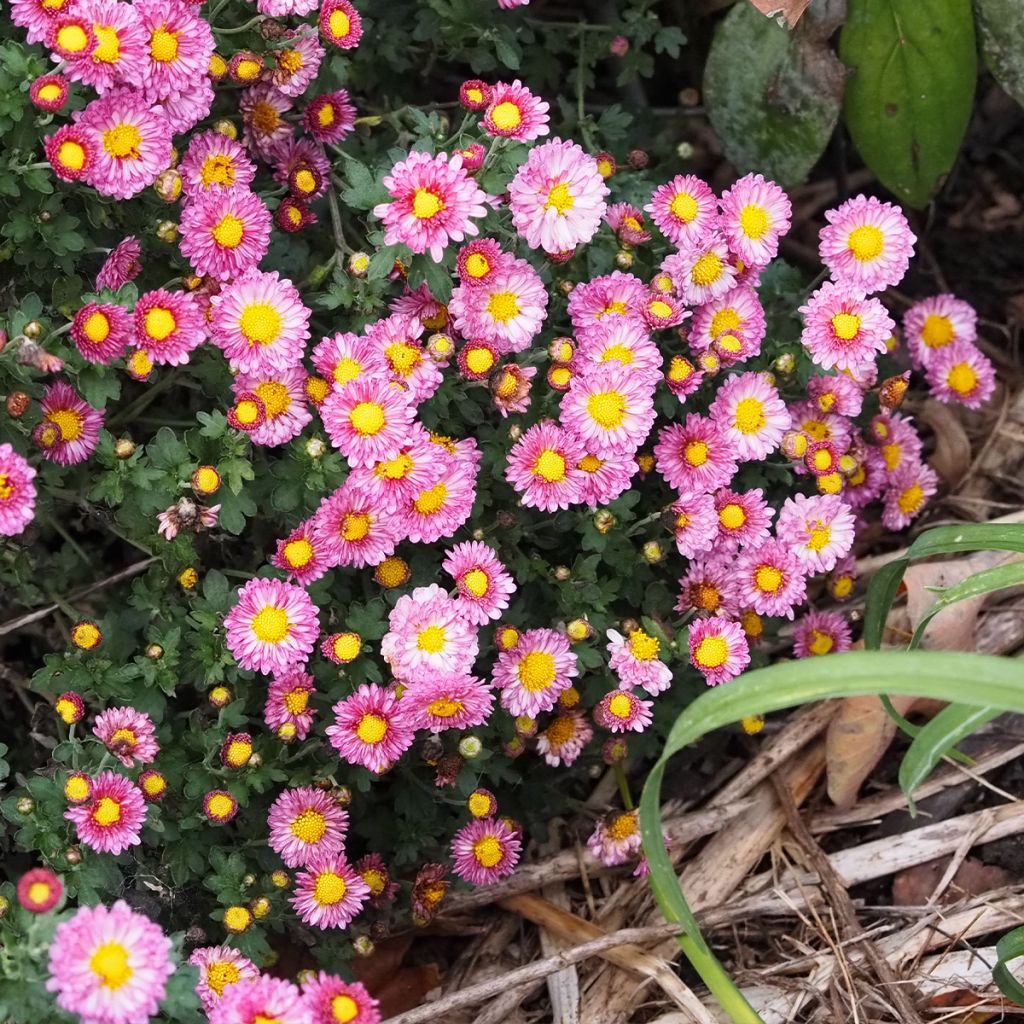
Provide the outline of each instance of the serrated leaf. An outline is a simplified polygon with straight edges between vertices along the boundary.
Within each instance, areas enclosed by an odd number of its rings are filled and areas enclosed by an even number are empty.
[[[1024,105],[1024,5],[1018,0],[974,0],[975,21],[985,62],[993,76],[1003,89],[1019,103]]]

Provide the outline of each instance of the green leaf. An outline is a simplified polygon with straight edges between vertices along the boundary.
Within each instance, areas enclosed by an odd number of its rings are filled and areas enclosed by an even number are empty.
[[[742,172],[758,171],[788,187],[803,181],[826,147],[839,117],[843,71],[823,42],[795,36],[745,2],[737,4],[718,27],[705,65],[704,90],[709,117],[729,160]]]
[[[985,62],[1000,86],[1019,103],[1024,105],[1024,6],[1017,0],[974,0],[975,21]]]
[[[998,960],[992,971],[993,981],[1004,996],[1018,1005],[1024,1006],[1024,987],[1014,976],[1008,967],[1008,963],[1024,955],[1024,926],[1005,934],[997,943],[996,950]]]
[[[847,126],[860,155],[884,185],[902,201],[919,208],[925,206],[954,163],[972,111],[977,65],[971,0],[850,0],[847,20],[840,39],[840,57],[853,72],[847,83],[844,109]]]

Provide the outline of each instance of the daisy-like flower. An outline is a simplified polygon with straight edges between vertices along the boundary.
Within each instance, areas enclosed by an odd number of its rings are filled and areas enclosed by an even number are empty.
[[[737,676],[750,664],[748,641],[742,627],[738,623],[721,618],[704,618],[692,623],[689,630],[689,651],[691,664],[703,674],[708,685],[717,685]]]
[[[977,313],[970,304],[947,292],[920,301],[911,306],[904,315],[902,325],[904,338],[915,366],[927,369],[934,355],[945,348],[958,342],[974,342],[977,336]]]
[[[820,233],[819,255],[836,283],[869,294],[897,285],[906,273],[916,240],[901,210],[892,204],[883,202],[872,196],[859,195],[848,200],[836,209],[826,211],[827,226]]]
[[[91,86],[102,95],[118,84],[140,85],[144,63],[148,55],[146,51],[147,37],[139,13],[134,6],[111,0],[80,0],[74,6],[75,14],[88,23],[96,39],[96,45],[89,54],[81,59],[68,62],[65,69],[69,79]]]
[[[636,809],[628,811],[615,813],[598,823],[587,842],[587,848],[594,857],[606,866],[615,866],[625,863],[642,852],[642,838]]]
[[[492,88],[489,84],[481,80],[466,80],[459,87],[459,102],[466,109],[473,112],[480,112],[486,109],[490,101]]]
[[[22,533],[35,514],[36,490],[33,481],[37,472],[10,444],[0,444],[0,536],[16,536]]]
[[[354,467],[347,480],[349,486],[358,490],[364,495],[370,507],[385,513],[393,513],[407,506],[409,502],[438,482],[443,472],[443,465],[438,465],[436,446],[418,436],[418,428],[414,428],[412,435],[414,439],[403,447],[394,458],[382,460],[369,466]]]
[[[445,248],[451,240],[460,241],[467,235],[477,235],[478,229],[471,219],[485,216],[487,197],[463,169],[461,156],[442,153],[433,156],[417,150],[395,165],[382,181],[394,201],[377,205],[372,212],[385,223],[385,244],[406,244],[415,253],[429,252],[434,262],[440,262]]]
[[[774,386],[770,384],[763,373],[752,372],[730,377],[719,389],[709,411],[710,417],[736,446],[739,461],[763,460],[778,447],[783,435],[791,426],[790,414]]]
[[[710,302],[729,291],[735,286],[736,270],[729,260],[728,249],[724,238],[719,232],[712,232],[700,241],[666,258],[662,264],[662,270],[671,276],[678,295],[689,305],[698,305]]]
[[[714,300],[700,306],[695,310],[688,343],[693,351],[699,353],[706,351],[718,342],[720,347],[727,336],[735,337],[742,342],[743,357],[748,358],[759,353],[766,330],[764,310],[754,289],[746,286],[736,286]]]
[[[806,304],[798,309],[805,316],[801,340],[814,362],[826,369],[855,370],[873,362],[877,355],[887,351],[886,343],[896,327],[879,299],[864,297],[862,292],[826,280],[811,296]]]
[[[165,117],[149,108],[136,91],[118,88],[87,104],[76,125],[90,136],[95,158],[88,171],[87,180],[101,194],[127,200],[152,184],[171,163],[171,129]]]
[[[88,20],[73,10],[69,10],[53,23],[45,44],[52,52],[52,58],[62,66],[72,67],[87,60],[99,42],[92,30]]]
[[[230,946],[197,947],[191,954],[188,961],[190,965],[197,967],[199,975],[195,990],[205,1009],[208,1013],[224,994],[226,989],[241,982],[253,981],[260,976],[260,971],[252,961]]]
[[[446,551],[442,567],[455,581],[458,591],[455,602],[461,613],[468,621],[479,626],[499,617],[508,606],[510,597],[516,590],[516,583],[491,547],[481,542],[470,541],[461,543]]]
[[[362,651],[362,639],[358,633],[352,632],[338,632],[325,637],[320,646],[321,653],[332,662],[340,665],[349,664],[357,658]]]
[[[162,288],[143,294],[139,299],[134,310],[135,346],[144,349],[154,364],[182,365],[188,362],[190,352],[206,341],[207,329],[206,320],[195,296],[188,292],[171,292]]]
[[[334,446],[339,449],[353,467],[370,466],[382,461],[396,458],[404,445],[409,442],[415,411],[407,393],[387,381],[379,379],[355,381],[329,395],[320,409],[324,424]]]
[[[482,124],[488,135],[510,138],[520,141],[530,141],[549,133],[549,104],[534,95],[517,79],[511,83],[497,82],[490,88],[489,103],[482,119]]]
[[[72,691],[68,691],[58,696],[54,704],[54,710],[67,725],[75,724],[85,716],[85,705],[80,695]]]
[[[863,406],[863,392],[860,386],[844,372],[831,375],[819,375],[811,378],[807,383],[807,392],[812,404],[821,412],[841,417],[853,417],[859,415]]]
[[[806,598],[806,568],[785,540],[769,540],[760,545],[748,548],[739,554],[735,563],[734,574],[741,606],[752,609],[762,615],[777,615],[792,619],[794,615],[794,607]]]
[[[205,77],[215,46],[210,24],[195,12],[191,4],[174,2],[169,4],[164,0],[138,0],[134,7],[141,16],[143,27],[147,36],[142,67],[142,84],[148,99],[157,100],[188,90]]]
[[[690,312],[684,309],[682,302],[673,295],[660,292],[652,289],[645,301],[642,314],[644,322],[650,330],[659,330],[677,326],[691,316]]]
[[[639,686],[654,696],[670,687],[672,680],[672,671],[659,659],[660,641],[639,629],[631,632],[627,638],[615,630],[608,630],[609,667],[619,678],[621,688],[628,689]]]
[[[297,872],[294,895],[289,899],[303,923],[323,929],[346,927],[359,912],[370,893],[369,888],[360,875],[339,855],[317,853],[307,862],[305,869]]]
[[[320,7],[319,26],[321,34],[334,45],[342,49],[351,49],[357,46],[363,32],[362,19],[355,7],[346,0],[324,0]]]
[[[796,624],[794,631],[794,652],[797,658],[806,658],[847,651],[851,649],[852,635],[849,624],[840,612],[811,611]]]
[[[78,839],[93,850],[116,855],[141,842],[139,834],[146,818],[146,805],[142,792],[128,779],[108,769],[93,779],[89,801],[76,805],[65,812],[64,817],[75,823]]]
[[[170,959],[171,942],[158,925],[119,900],[111,906],[80,907],[71,917],[57,926],[49,951],[49,978],[46,984],[47,990],[56,994],[56,1003],[63,1010],[92,1024],[139,1024],[156,1015],[166,992],[166,981],[175,969]]]
[[[236,188],[247,189],[255,176],[256,167],[238,142],[216,131],[210,130],[193,135],[178,167],[182,180],[183,192],[191,198],[204,192]]]
[[[151,763],[160,749],[155,737],[155,727],[149,715],[130,707],[118,707],[109,709],[99,714],[94,722],[93,733],[124,766],[130,768],[137,763]]]
[[[457,272],[462,285],[472,285],[476,283],[486,283],[492,274],[513,262],[514,257],[502,251],[500,244],[492,238],[482,238],[469,243],[460,249],[457,258]]]
[[[237,602],[224,619],[227,646],[241,667],[266,674],[284,673],[304,664],[314,647],[319,631],[317,608],[302,588],[278,580],[257,578],[249,581],[240,589]]]
[[[316,77],[325,53],[315,36],[302,34],[293,30],[282,35],[273,53],[276,64],[271,79],[276,88],[287,96],[296,97],[302,95],[310,84]]]
[[[299,988],[291,982],[268,975],[261,975],[256,978],[228,986],[221,997],[208,1011],[210,1024],[261,1024],[265,1021],[272,1021],[276,1024],[310,1024],[310,1013],[305,998]],[[248,914],[247,908],[233,908],[243,910]]]
[[[181,236],[180,249],[197,274],[225,281],[237,278],[258,265],[267,252],[271,228],[271,214],[261,198],[243,187],[197,193],[183,209],[180,220]]]
[[[612,733],[620,733],[628,731],[642,732],[652,723],[652,714],[653,702],[644,700],[630,690],[620,688],[605,695],[594,708],[593,714],[595,722]]]
[[[142,268],[140,260],[141,248],[139,241],[135,236],[127,236],[110,252],[96,277],[95,286],[97,291],[104,290],[117,291],[121,286],[137,277]]]
[[[724,192],[721,199],[721,226],[731,251],[747,265],[758,267],[766,266],[777,255],[779,238],[789,230],[792,208],[790,200],[780,186],[758,174],[749,174],[739,179],[732,188]]]
[[[576,468],[583,474],[581,478],[582,490],[580,501],[592,507],[608,504],[628,489],[633,477],[638,472],[638,466],[631,454],[618,455],[601,458],[592,453],[587,453],[576,463]]]
[[[242,93],[239,105],[243,120],[242,141],[257,158],[269,162],[273,160],[275,145],[292,138],[293,128],[282,115],[292,108],[292,99],[281,92],[268,82],[261,82]]]
[[[564,426],[576,434],[591,452],[601,458],[634,452],[646,438],[654,422],[655,416],[652,387],[637,374],[611,363],[574,378],[561,404],[560,417]]]
[[[286,537],[278,541],[276,553],[270,558],[270,563],[283,570],[294,578],[297,583],[304,586],[322,577],[330,566],[323,546],[317,543],[313,535],[313,524],[311,519],[301,524]]]
[[[132,316],[124,307],[111,303],[88,302],[76,312],[72,322],[70,333],[83,358],[92,363],[107,364],[123,355],[132,337]]]
[[[663,428],[654,449],[655,467],[669,484],[680,492],[680,497],[685,498],[715,490],[728,484],[736,474],[739,451],[727,428],[720,427],[714,419],[690,413],[683,424],[671,424]]]
[[[495,695],[485,682],[475,677],[459,673],[448,675],[435,673],[416,677],[407,683],[399,706],[403,718],[414,729],[425,729],[437,733],[451,729],[461,730],[484,724],[490,718]]]
[[[915,461],[906,464],[890,477],[884,499],[883,522],[886,528],[893,531],[903,529],[918,516],[927,503],[927,499],[936,493],[938,480],[934,471],[926,464]]]
[[[315,369],[338,389],[353,381],[365,378],[366,373],[386,373],[385,361],[379,348],[369,338],[345,332],[340,332],[332,336],[322,339],[313,350],[312,359]]]
[[[911,420],[898,414],[888,416],[880,415],[871,420],[871,429],[879,443],[879,451],[883,460],[885,472],[891,476],[905,466],[919,462],[922,449],[922,440],[913,426]]]
[[[347,982],[322,970],[316,973],[309,973],[303,978],[302,985],[303,994],[311,1015],[310,1024],[378,1024],[381,1020],[378,1001],[372,997],[364,985],[358,982]]]
[[[586,745],[593,737],[593,730],[582,711],[571,710],[564,713],[558,713],[537,737],[537,750],[549,765],[556,767],[563,764],[569,767],[575,762]]]
[[[330,164],[320,144],[305,138],[291,136],[274,144],[270,156],[274,166],[273,176],[275,181],[287,186],[292,195],[306,201],[311,201],[325,193],[329,180]]]
[[[498,369],[492,378],[490,387],[492,404],[496,407],[504,419],[512,412],[525,412],[531,404],[532,381],[537,372],[537,367],[521,367],[513,362],[506,362]]]
[[[475,480],[477,471],[476,466],[464,459],[450,458],[441,460],[441,473],[437,482],[412,497],[400,510],[402,514],[401,529],[412,543],[431,543],[443,537],[449,537],[469,519],[476,496]]]
[[[435,299],[431,293],[426,283],[413,290],[407,287],[404,294],[391,302],[389,307],[393,313],[402,315],[419,320],[425,328],[435,332],[443,332],[448,326],[449,320],[446,306]]]
[[[399,885],[392,881],[390,872],[379,854],[371,852],[356,862],[355,867],[370,889],[370,903],[375,906],[384,906],[394,901],[400,889]]]
[[[203,798],[203,813],[210,822],[218,825],[227,823],[234,819],[238,810],[238,802],[234,795],[227,791],[218,789],[207,792]]]
[[[680,175],[655,190],[651,203],[644,207],[667,239],[678,246],[695,246],[719,227],[719,215],[716,197],[706,182],[692,175]]]
[[[526,349],[541,328],[545,319],[548,299],[547,289],[532,266],[524,260],[513,259],[473,285],[462,285],[454,289],[449,307],[455,329],[466,337],[493,343],[502,354]]]
[[[298,671],[275,677],[270,685],[264,712],[264,720],[267,727],[277,733],[286,725],[289,731],[294,729],[294,737],[300,741],[306,738],[312,725],[316,710],[308,705],[315,691],[313,676],[303,671]]]
[[[765,500],[761,488],[742,493],[723,488],[714,495],[714,507],[717,519],[718,533],[715,543],[716,550],[734,550],[760,542],[768,537],[771,519],[774,513]]]
[[[33,438],[40,447],[45,458],[63,465],[75,464],[86,460],[96,448],[105,413],[90,406],[80,398],[66,381],[58,381],[47,388],[40,402],[42,419],[33,432]]]
[[[698,390],[704,379],[704,371],[698,369],[690,359],[678,355],[671,358],[664,375],[665,381],[670,391],[683,403],[687,397]]]
[[[850,552],[854,540],[855,520],[849,506],[836,495],[817,495],[809,497],[799,494],[786,500],[779,514],[777,533],[780,539],[805,565],[808,572],[822,572],[831,570],[839,560]]]
[[[649,290],[636,276],[616,271],[611,274],[598,277],[575,286],[569,296],[568,312],[579,338],[596,325],[608,328],[620,318],[632,319],[642,324]]]
[[[307,865],[313,857],[320,855],[343,855],[350,816],[330,794],[316,788],[307,786],[284,790],[274,801],[268,814],[269,844],[289,868]]]
[[[252,270],[225,286],[211,300],[212,315],[211,338],[223,351],[233,367],[245,373],[255,374],[285,370],[300,363],[309,334],[308,325],[310,311],[301,302],[298,291],[290,281],[280,278],[276,271],[268,273]]]
[[[500,817],[473,820],[464,826],[455,834],[451,846],[454,873],[460,878],[475,885],[486,885],[512,874],[519,859],[521,848],[521,838]]]
[[[48,37],[55,22],[73,10],[75,0],[23,0],[13,0],[8,9],[11,21],[16,25],[26,30],[26,39],[28,43],[44,42]]]
[[[583,476],[577,465],[586,454],[586,448],[575,434],[549,421],[542,421],[528,429],[509,451],[506,478],[520,495],[520,499],[525,506],[549,512],[565,509],[582,499]]]
[[[44,138],[44,149],[46,158],[57,177],[64,181],[78,181],[92,174],[97,158],[98,143],[93,134],[79,125],[70,124],[61,126],[56,132]]]
[[[333,92],[318,95],[309,100],[303,115],[303,128],[318,141],[324,144],[341,142],[353,129],[355,124],[356,108],[349,102],[350,96],[346,89],[340,89]]]
[[[453,675],[467,674],[479,651],[475,628],[460,606],[435,583],[427,587],[415,588],[412,593],[400,596],[389,616],[389,630],[380,643],[380,651],[397,679],[411,681],[426,673]]]
[[[574,142],[556,139],[533,148],[509,185],[509,203],[513,225],[530,246],[554,253],[563,252],[590,241],[600,226],[606,207],[605,199],[609,191],[597,168],[596,161]]]
[[[16,892],[20,905],[32,913],[45,913],[53,909],[59,902],[63,893],[63,886],[57,875],[48,868],[34,868],[24,873],[18,881]]]
[[[283,444],[297,436],[313,418],[306,405],[305,385],[308,374],[298,366],[263,374],[239,374],[232,383],[232,389],[236,395],[246,392],[255,393],[264,405],[265,419],[259,426],[248,432],[253,443],[274,446]]]
[[[310,532],[312,541],[317,550],[322,551],[327,566],[344,566],[359,567],[379,564],[393,552],[401,534],[400,525],[394,517],[383,513],[366,494],[351,482],[347,481],[323,502],[311,520]]]
[[[704,557],[693,557],[684,576],[679,580],[680,594],[675,607],[680,612],[695,611],[699,614],[716,616],[735,615],[741,606],[730,554],[723,555],[712,547]]]
[[[957,342],[942,348],[932,354],[926,376],[932,395],[940,401],[957,403],[976,410],[990,399],[995,389],[995,372],[993,363],[971,342]]]
[[[551,629],[534,629],[523,632],[515,648],[500,652],[493,671],[492,685],[501,691],[501,705],[513,715],[534,717],[553,708],[562,692],[570,687],[572,679],[579,673],[577,656],[572,652],[567,638]]]
[[[334,705],[335,723],[326,730],[328,738],[343,760],[351,764],[361,765],[378,774],[382,773],[410,747],[416,733],[404,720],[394,693],[374,684],[361,684],[356,693]]]
[[[644,228],[644,217],[642,212],[631,204],[627,203],[616,203],[608,206],[604,216],[604,220],[617,236],[619,241],[628,245],[639,245],[650,241],[652,237],[651,233]]]
[[[714,498],[708,493],[700,493],[688,498],[677,500],[671,507],[672,527],[677,548],[680,554],[688,558],[708,553],[713,547],[719,532],[719,521],[716,511]]]

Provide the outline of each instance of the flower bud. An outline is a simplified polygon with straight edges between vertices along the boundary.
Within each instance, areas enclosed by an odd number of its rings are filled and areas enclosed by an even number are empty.
[[[273,872],[270,877],[272,883],[276,888],[283,889],[289,886],[291,879],[287,872],[279,869]]]
[[[676,148],[677,157],[682,160],[688,160],[692,158],[695,152],[694,146],[689,142],[684,140],[679,143]]]
[[[796,364],[796,360],[794,354],[790,352],[782,352],[774,361],[772,365],[774,370],[781,375],[787,376],[795,370]]]
[[[357,955],[364,958],[372,956],[375,951],[374,945],[371,939],[365,935],[360,935],[353,941],[353,948]]]
[[[35,801],[30,797],[19,797],[16,803],[16,809],[18,813],[26,816],[34,812],[36,805]]]
[[[312,459],[321,459],[327,452],[327,447],[325,443],[321,438],[314,437],[307,440],[305,450],[308,457]]]
[[[648,166],[649,162],[649,154],[645,151],[641,149],[633,149],[628,154],[627,161],[632,168],[640,170]]]
[[[340,807],[346,807],[350,805],[352,800],[352,790],[347,786],[342,785],[334,787],[332,794],[335,801]]]
[[[261,919],[267,916],[270,912],[272,908],[272,904],[269,898],[265,896],[261,896],[254,899],[250,904],[250,909],[255,919]]]
[[[657,541],[647,541],[643,546],[642,551],[643,559],[649,564],[656,564],[664,558],[665,554],[663,546]]]
[[[242,880],[242,885],[247,888],[255,885],[257,880],[255,875],[251,873],[247,873]]]
[[[624,634],[628,635],[636,632],[641,629],[641,624],[634,618],[627,618],[622,620],[621,624],[621,628]]]
[[[212,688],[208,694],[208,700],[212,707],[219,709],[228,705],[233,699],[232,691],[227,686],[219,685]]]
[[[561,566],[557,566],[554,571],[554,575],[555,579],[561,582],[565,582],[571,580],[571,569],[568,567],[563,565]]]
[[[617,35],[610,40],[609,49],[610,53],[615,56],[622,58],[628,54],[630,47],[630,42],[625,36]]]
[[[471,760],[477,757],[481,753],[483,748],[482,743],[478,737],[474,736],[467,736],[462,738],[459,744],[458,749],[460,756],[467,760]]]
[[[115,442],[114,449],[115,457],[121,460],[126,460],[132,456],[136,450],[136,444],[129,438],[120,438]]]
[[[362,278],[366,276],[370,262],[370,257],[366,252],[358,251],[351,254],[348,260],[347,267],[349,273],[358,278]]]
[[[178,224],[172,221],[167,220],[159,223],[155,231],[156,236],[159,240],[168,244],[172,244],[177,241],[179,234],[179,229]]]
[[[6,403],[6,410],[11,418],[17,419],[24,415],[30,404],[30,398],[24,391],[16,391],[7,396]]]
[[[36,341],[41,337],[43,330],[43,325],[38,321],[34,320],[29,322],[22,328],[22,332],[26,338],[32,341]]]
[[[559,291],[565,296],[568,297],[571,293],[575,286],[573,282],[566,280],[561,280],[558,284]]]
[[[179,574],[177,579],[180,586],[186,590],[191,590],[197,585],[199,577],[197,570],[193,567],[187,567]]]
[[[7,897],[0,895],[0,919],[6,916],[10,908],[10,902]]]
[[[740,724],[743,730],[747,735],[753,735],[762,731],[765,724],[765,720],[763,715],[751,715],[742,717]]]
[[[236,127],[229,119],[219,119],[214,123],[213,128],[214,131],[227,137],[233,140],[237,140],[238,136],[238,132]]]
[[[634,261],[634,257],[632,253],[623,248],[616,252],[615,259],[616,266],[620,269],[627,270],[631,268]]]
[[[515,442],[521,438],[522,434],[522,427],[516,423],[512,423],[508,429],[508,436],[510,441]]]
[[[181,174],[175,169],[169,168],[160,173],[153,185],[154,190],[159,198],[167,203],[172,203],[178,200],[182,192],[182,181]]]
[[[566,627],[566,635],[573,644],[587,639],[593,635],[593,630],[589,623],[583,618],[578,618],[569,622]]]
[[[882,383],[879,390],[879,399],[882,409],[887,412],[893,412],[901,405],[909,385],[909,370],[900,375],[889,378]]]
[[[600,509],[593,515],[593,523],[597,531],[602,534],[607,534],[613,529],[617,522],[615,517],[608,509]]]
[[[145,653],[146,657],[152,660],[158,660],[163,657],[164,649],[160,644],[154,643],[147,646]]]

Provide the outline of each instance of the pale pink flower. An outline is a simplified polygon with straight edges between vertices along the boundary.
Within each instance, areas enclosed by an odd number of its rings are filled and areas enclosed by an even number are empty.
[[[498,619],[508,606],[510,596],[516,592],[516,583],[491,547],[478,541],[467,541],[446,550],[442,568],[455,581],[458,592],[455,602],[464,617],[475,625],[483,625],[493,619]]]
[[[776,531],[780,540],[805,566],[807,572],[821,572],[831,570],[838,561],[851,551],[854,539],[854,517],[848,505],[838,495],[820,495],[808,496],[797,494],[787,499],[780,510]]]
[[[377,774],[382,773],[412,745],[416,731],[403,720],[397,700],[393,692],[373,684],[361,684],[355,693],[334,705],[335,723],[325,730],[328,738],[343,760],[351,764],[360,765]]]
[[[721,226],[731,251],[746,264],[759,267],[766,266],[777,255],[779,239],[789,230],[792,205],[787,195],[780,186],[758,174],[748,174],[737,181],[721,198]]]
[[[349,813],[341,807],[331,794],[312,786],[284,789],[274,801],[268,813],[269,845],[289,868],[304,866],[317,856],[343,855],[349,823]]]
[[[699,243],[719,226],[719,214],[716,198],[707,183],[693,175],[680,175],[655,190],[651,203],[643,208],[652,215],[652,219],[669,241],[679,246],[692,246]]]
[[[790,414],[776,389],[768,380],[764,373],[750,372],[729,377],[719,389],[709,411],[709,415],[715,423],[736,446],[738,461],[763,460],[777,448],[784,434],[791,426]]]
[[[689,630],[689,648],[691,664],[703,674],[708,685],[717,685],[739,675],[750,663],[748,641],[741,626],[735,622],[720,618],[704,618],[692,623]]]
[[[576,435],[549,421],[542,421],[528,429],[509,451],[506,478],[519,494],[523,505],[551,513],[582,500],[582,473],[576,467],[586,453],[586,448]]]
[[[490,87],[489,103],[482,119],[482,124],[487,134],[523,141],[530,141],[549,133],[549,104],[534,95],[517,79],[512,83],[499,82]]]
[[[424,674],[439,673],[450,675],[468,674],[479,651],[475,627],[459,605],[436,584],[419,588],[399,598],[389,616],[389,630],[382,640],[380,648],[382,657],[389,663],[396,678],[402,680],[413,680]]]
[[[486,819],[476,819],[463,826],[454,836],[451,847],[454,874],[475,885],[486,885],[512,874],[519,859],[521,844],[520,837],[501,818],[494,817]]]
[[[305,664],[319,634],[318,610],[303,588],[277,580],[256,578],[249,581],[238,591],[238,601],[224,619],[227,647],[241,667],[266,674],[286,672]]]
[[[945,348],[957,342],[974,342],[977,337],[977,313],[970,304],[947,292],[920,301],[911,306],[904,315],[902,322],[904,340],[915,366],[927,369],[933,356]]]
[[[814,362],[826,369],[854,370],[874,361],[877,355],[887,352],[886,343],[896,328],[881,302],[849,287],[825,281],[798,310],[805,317],[801,340]]]
[[[501,705],[513,715],[536,717],[540,712],[552,710],[560,694],[571,685],[571,680],[579,673],[577,656],[572,652],[567,638],[549,629],[524,630],[515,649],[499,652],[493,672],[492,685],[501,692]]]
[[[794,630],[794,653],[797,658],[805,658],[849,651],[852,643],[852,632],[846,619],[840,612],[810,611],[796,623]]]
[[[959,340],[932,353],[926,373],[926,378],[933,396],[940,401],[956,403],[972,409],[978,409],[991,398],[996,386],[994,365],[973,343]]]

